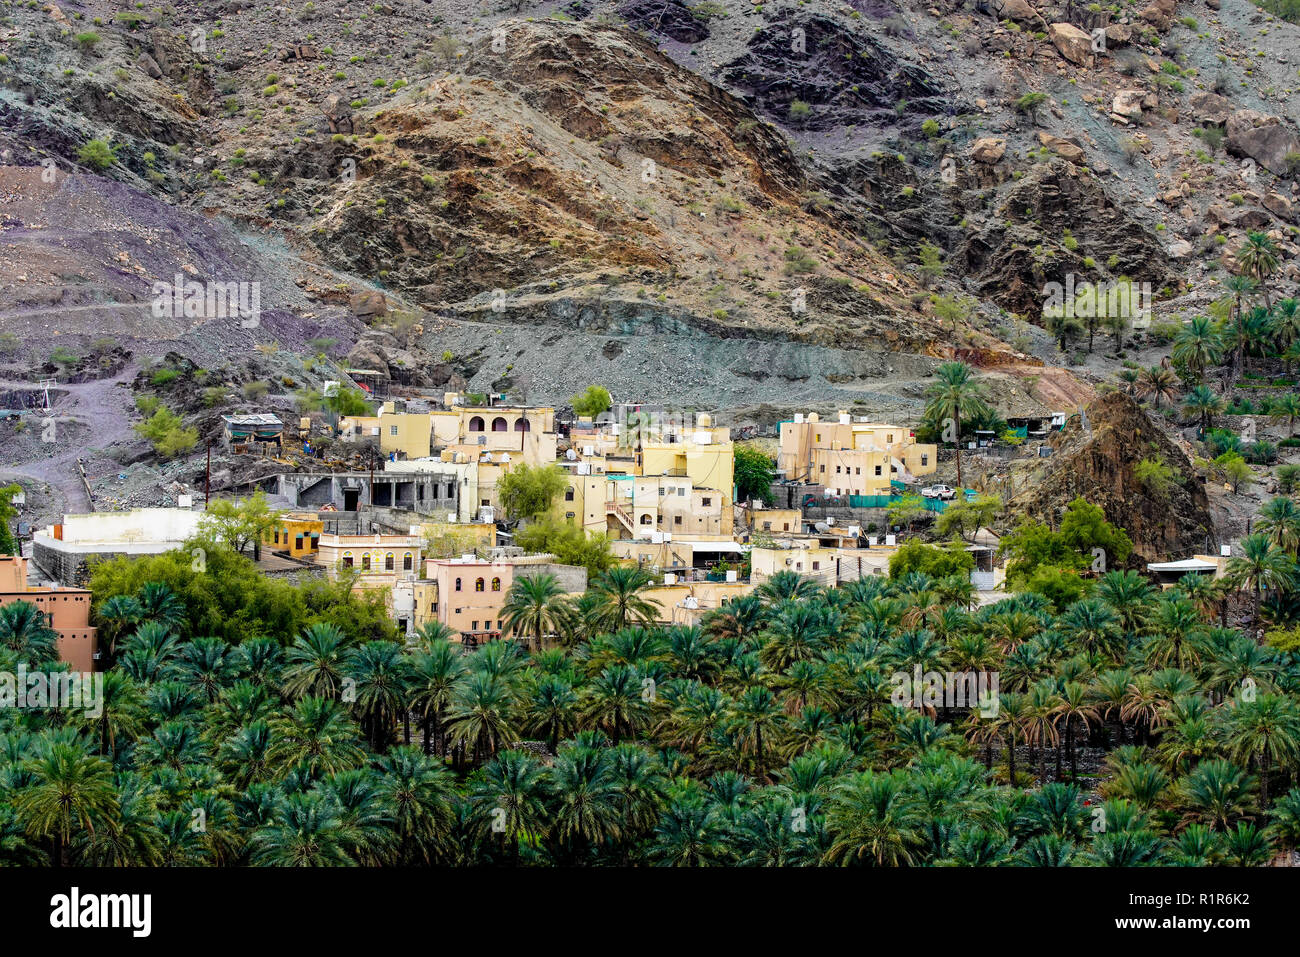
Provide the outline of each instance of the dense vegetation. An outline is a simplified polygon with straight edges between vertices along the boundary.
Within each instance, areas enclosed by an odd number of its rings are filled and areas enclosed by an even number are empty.
[[[1231,616],[1287,618],[1283,596],[1296,592],[1296,524],[1269,521],[1220,583],[1195,578],[1162,593],[1133,570],[1090,578],[1060,567],[1082,584],[1078,597],[1029,584],[1024,593],[975,610],[965,576],[945,573],[948,550],[912,554],[892,575],[827,589],[785,572],[692,626],[656,627],[643,572],[616,566],[573,601],[550,579],[522,579],[507,597],[506,621],[521,639],[464,651],[435,625],[404,646],[376,606],[324,583],[301,588],[261,579],[246,559],[215,544],[204,565],[189,552],[101,565],[94,576],[97,613],[111,657],[102,712],[0,710],[0,857],[5,863],[343,865],[438,863],[1017,865],[1260,864],[1300,841],[1300,660],[1294,650],[1262,644],[1224,622]],[[20,602],[0,614],[0,670],[51,663],[54,635]],[[997,672],[997,695],[977,707],[913,697],[909,677],[917,672]],[[1045,561],[1055,544],[1037,532],[1016,560]]]

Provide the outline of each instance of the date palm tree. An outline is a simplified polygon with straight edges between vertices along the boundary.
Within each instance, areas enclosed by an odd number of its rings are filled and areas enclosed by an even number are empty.
[[[1276,496],[1268,501],[1260,510],[1259,519],[1255,527],[1259,533],[1266,535],[1271,543],[1286,552],[1294,556],[1300,548],[1300,509],[1292,499],[1284,496]]]
[[[956,459],[957,485],[962,486],[960,445],[962,414],[982,415],[988,413],[989,408],[985,400],[987,393],[985,387],[974,379],[973,373],[969,366],[961,362],[947,362],[940,365],[936,371],[938,381],[927,386],[926,393],[929,398],[925,410],[926,419],[945,428],[945,420],[951,420]]]
[[[509,633],[525,635],[532,640],[534,647],[540,649],[547,633],[558,629],[562,597],[563,593],[557,577],[551,574],[522,575],[513,581],[501,609],[503,627]]]
[[[506,679],[480,671],[471,671],[460,683],[456,689],[454,701],[447,718],[447,725],[453,742],[462,748],[472,748],[473,758],[476,763],[489,758],[501,748],[511,746],[517,738],[514,710],[514,695]]]
[[[433,639],[425,648],[410,657],[410,682],[408,704],[418,716],[423,733],[423,749],[427,754],[431,749],[431,739],[439,746],[445,717],[454,700],[456,687],[467,672],[467,666],[456,648],[445,639]]]
[[[616,566],[603,572],[590,587],[596,598],[597,603],[594,610],[601,627],[611,632],[626,628],[631,625],[645,625],[653,623],[659,616],[661,608],[657,600],[642,598],[642,593],[653,584],[653,579],[648,572],[638,567]]]
[[[1261,807],[1268,809],[1270,776],[1274,763],[1286,767],[1294,767],[1300,754],[1300,715],[1293,700],[1276,694],[1263,694],[1250,701],[1242,701],[1228,713],[1226,742],[1230,756],[1239,761],[1245,760],[1252,769],[1258,760],[1261,793]]]
[[[448,837],[454,818],[455,783],[453,775],[440,761],[435,761],[418,749],[410,746],[397,746],[377,762],[379,777],[377,792],[392,817],[402,862],[412,864],[427,864],[436,862],[446,849]]]
[[[827,826],[832,839],[826,854],[827,863],[850,864],[873,864],[877,866],[901,866],[915,863],[924,841],[923,832],[924,821],[919,804],[909,790],[905,773],[898,771],[890,773],[869,770],[851,775],[832,789],[827,805]]]
[[[519,751],[504,751],[495,756],[483,769],[480,780],[472,788],[469,800],[475,812],[480,842],[501,840],[509,850],[508,855],[512,864],[519,865],[522,844],[538,845],[549,829],[547,778],[544,768],[528,753]]]
[[[1203,380],[1207,368],[1222,361],[1224,347],[1222,339],[1210,318],[1205,316],[1199,316],[1192,319],[1178,331],[1175,337],[1171,354],[1174,361],[1182,363],[1197,381]]]
[[[139,622],[143,614],[143,608],[134,596],[122,594],[109,597],[98,606],[96,617],[99,624],[99,638],[102,646],[106,647],[110,664],[116,655],[117,643],[123,634],[132,631]]]
[[[1183,399],[1182,410],[1185,415],[1195,418],[1198,422],[1201,435],[1204,436],[1207,430],[1213,427],[1214,416],[1223,413],[1226,403],[1207,386],[1201,384],[1195,386]]]
[[[1137,386],[1137,393],[1139,397],[1153,399],[1156,410],[1160,409],[1162,400],[1173,401],[1177,398],[1177,377],[1173,370],[1157,366],[1153,366],[1143,370],[1140,374]]]
[[[1227,759],[1213,758],[1202,762],[1177,783],[1177,804],[1183,808],[1186,820],[1203,822],[1215,830],[1226,831],[1236,819],[1247,812],[1251,805],[1255,789],[1256,780]]]
[[[1224,580],[1233,588],[1250,591],[1253,599],[1251,621],[1253,626],[1258,626],[1260,601],[1265,590],[1272,589],[1287,591],[1293,586],[1295,567],[1295,562],[1265,534],[1258,532],[1246,537],[1241,544],[1241,553],[1230,558],[1224,571]]]
[[[1065,721],[1064,742],[1070,767],[1071,780],[1077,780],[1078,776],[1077,753],[1074,747],[1074,733],[1076,725],[1081,725],[1085,733],[1094,721],[1098,720],[1098,708],[1091,698],[1087,686],[1080,682],[1065,682],[1059,694],[1057,703],[1054,709],[1054,721],[1058,723]]]
[[[283,676],[285,694],[291,697],[321,696],[335,697],[342,687],[343,666],[347,649],[347,638],[337,626],[326,623],[316,623],[307,627],[288,649]]]
[[[1272,309],[1267,280],[1279,267],[1279,258],[1276,244],[1266,233],[1258,231],[1247,231],[1245,246],[1237,253],[1238,264],[1244,274],[1251,277],[1257,282],[1264,297],[1266,308]]]
[[[358,729],[337,700],[309,696],[299,699],[290,709],[270,721],[273,742],[268,756],[271,763],[279,769],[281,777],[300,767],[313,777],[361,766],[365,760],[365,753],[360,746]]]
[[[119,811],[118,794],[113,785],[111,765],[103,758],[89,754],[79,740],[54,741],[25,763],[24,769],[30,776],[30,783],[12,796],[13,805],[30,836],[51,841],[51,858],[57,866],[69,866],[74,839],[83,833],[91,836],[111,826]]]
[[[272,820],[252,833],[249,844],[251,864],[262,866],[288,866],[326,867],[356,866],[356,861],[348,854],[347,837],[339,804],[326,793],[311,791],[287,795],[277,803]]]
[[[580,712],[589,726],[608,734],[615,744],[638,731],[648,718],[649,710],[647,698],[648,690],[640,673],[634,666],[617,664],[606,668],[585,688],[581,699]]]
[[[13,652],[17,659],[28,662],[31,666],[57,658],[56,645],[58,634],[49,624],[45,613],[34,603],[20,600],[0,607],[0,646]]]
[[[371,641],[348,652],[344,664],[344,685],[364,732],[373,751],[384,752],[392,738],[395,723],[399,714],[406,717],[404,743],[410,744],[409,712],[406,707],[412,677],[408,660],[403,657],[400,645],[391,641]]]
[[[553,754],[557,751],[559,741],[575,731],[578,725],[577,706],[579,699],[571,683],[562,676],[549,675],[539,679],[526,695],[524,707],[525,726],[529,733],[541,735],[548,741],[549,750]]]

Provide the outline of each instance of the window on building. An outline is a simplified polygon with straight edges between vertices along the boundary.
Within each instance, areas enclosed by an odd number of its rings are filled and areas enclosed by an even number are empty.
[[[840,474],[841,472],[841,466],[837,465],[835,469],[836,474]]]
[[[390,552],[385,554],[385,570],[390,571],[394,570],[395,566],[395,557],[393,553]]]
[[[702,507],[711,507],[711,497],[702,497]]]
[[[492,432],[504,432],[508,431],[508,424],[505,418],[497,416],[499,417],[494,418],[492,424]]]
[[[472,625],[471,630],[476,631],[478,630],[478,620],[472,620]]]
[[[820,566],[820,561],[812,561],[812,570],[819,570]]]
[[[345,552],[342,559],[342,563],[345,568],[352,568],[354,563],[352,554],[349,552]]]
[[[493,577],[491,584],[491,589],[493,592],[497,592],[501,591],[501,579],[498,577]]]
[[[575,513],[571,511],[566,513],[566,519],[572,521],[575,517]]]
[[[295,540],[295,550],[302,550],[304,546],[304,539],[302,535],[298,535]]]
[[[648,512],[640,517],[640,524],[645,525],[650,525],[653,521],[652,517]]]
[[[362,557],[362,569],[368,571],[371,567],[371,557],[369,553],[365,553]]]
[[[882,468],[880,465],[876,465],[874,469],[874,474],[878,477],[882,475]]]
[[[820,464],[819,469],[820,473],[825,473],[825,464]]]
[[[855,474],[857,475],[861,475],[861,467],[856,467],[855,470]]]
[[[458,592],[462,590],[462,579],[458,577],[455,579],[454,590]]]
[[[770,531],[773,524],[769,521],[765,521],[763,524],[763,531]]]
[[[574,489],[571,487],[566,488],[564,500],[567,501],[574,501],[575,497]]]
[[[928,466],[928,453],[921,453],[921,466],[924,467]]]
[[[485,589],[485,578],[477,578],[475,584],[475,592],[483,592]]]
[[[783,531],[789,531],[790,527],[788,522],[784,523],[783,524]]]
[[[390,436],[397,436],[399,429],[397,425],[391,425],[389,428],[389,432]]]
[[[892,434],[888,434],[887,437],[887,442],[888,444],[892,444],[894,442],[894,438]]]
[[[413,555],[409,552],[404,554],[403,563],[403,570],[408,571],[413,570]]]
[[[678,515],[674,517],[674,525],[680,526],[682,523],[682,516]]]
[[[484,426],[484,419],[479,416],[475,416],[470,419],[468,429],[471,432],[481,432],[485,431]]]
[[[514,431],[527,433],[531,431],[531,426],[529,420],[526,418],[522,417],[515,422]]]

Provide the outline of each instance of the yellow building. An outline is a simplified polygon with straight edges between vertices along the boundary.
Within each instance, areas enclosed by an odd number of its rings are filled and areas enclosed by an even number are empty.
[[[751,581],[756,585],[761,584],[779,572],[788,571],[813,579],[824,585],[834,585],[836,581],[836,560],[838,549],[822,546],[811,540],[785,540],[772,545],[754,546],[749,553],[751,565]]]
[[[289,512],[284,515],[280,526],[265,536],[262,542],[274,550],[287,552],[291,558],[308,560],[317,554],[319,540],[324,528],[324,523],[315,512]]]
[[[702,617],[709,612],[722,608],[739,598],[752,593],[755,585],[749,581],[719,582],[701,581],[669,584],[661,584],[645,589],[643,597],[659,604],[658,621],[665,624],[698,625]]]
[[[751,510],[748,517],[752,536],[779,536],[801,534],[803,527],[802,508],[786,509],[763,508]]]
[[[381,452],[387,457],[394,455],[407,459],[429,458],[432,449],[433,413],[397,412],[395,403],[390,400],[381,406],[376,416],[341,416],[339,423],[342,438],[351,441],[366,438],[377,439]]]
[[[477,455],[483,453],[509,453],[511,463],[522,462],[531,466],[551,464],[556,458],[556,439],[553,409],[516,406],[500,406],[482,407],[454,406],[449,409],[430,412],[434,441],[437,447]]]
[[[898,426],[855,420],[846,412],[840,412],[836,421],[822,421],[816,413],[796,415],[794,421],[781,423],[777,468],[790,480],[822,484],[834,495],[889,495],[891,480],[912,481],[918,476],[933,473],[937,467],[937,445],[917,442],[911,430]]]

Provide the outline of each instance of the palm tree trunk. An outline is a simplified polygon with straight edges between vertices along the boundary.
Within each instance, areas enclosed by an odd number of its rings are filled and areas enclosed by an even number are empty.
[[[1066,733],[1066,743],[1071,769],[1071,780],[1076,781],[1078,777],[1077,762],[1077,755],[1074,748],[1072,719],[1072,715],[1067,716]]]

